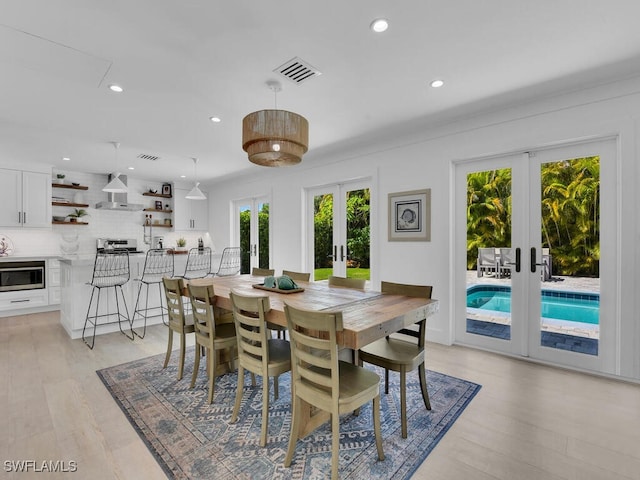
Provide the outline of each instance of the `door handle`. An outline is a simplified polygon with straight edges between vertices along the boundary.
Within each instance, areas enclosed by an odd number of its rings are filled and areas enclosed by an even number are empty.
[[[344,261],[345,257],[344,252],[344,245],[341,245],[340,248],[340,260],[343,261]]]
[[[530,264],[531,272],[534,273],[536,272],[536,266],[543,266],[546,264],[542,263],[537,263],[536,260],[536,249],[535,247],[531,247]]]
[[[521,268],[521,250],[519,247],[515,249],[515,262],[506,262],[503,264],[508,265],[515,265],[515,268],[516,272],[520,272]]]

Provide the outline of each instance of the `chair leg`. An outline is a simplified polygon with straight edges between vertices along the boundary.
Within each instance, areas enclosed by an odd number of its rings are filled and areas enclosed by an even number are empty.
[[[168,331],[168,341],[167,350],[164,363],[163,368],[166,368],[168,364],[171,354],[172,350],[173,338],[174,333],[173,329],[169,328]]]
[[[419,376],[421,389],[424,402],[427,410],[431,410],[430,400],[427,389],[426,374],[425,364],[423,363],[419,365]]]
[[[133,329],[134,336],[135,335],[142,339],[145,335],[146,331],[146,310],[144,310],[144,317],[139,309],[139,304],[140,298],[143,282],[140,281],[135,305],[134,307],[134,311],[132,319],[132,325],[136,319],[136,314],[144,319],[143,330],[142,335],[141,335]],[[147,285],[147,292],[146,290],[147,298],[148,302],[148,283]]]
[[[274,401],[279,399],[279,387],[278,376],[274,376]]]
[[[121,285],[117,285],[114,289],[116,304],[117,315],[119,328],[124,335],[131,340],[134,340],[134,336],[131,317],[129,315],[123,290]],[[118,288],[119,288],[123,304],[125,310],[126,316],[120,313],[120,306],[118,298]],[[122,328],[122,318],[125,318],[129,326],[130,333],[125,332]]]
[[[194,388],[198,373],[199,369],[200,361],[200,350],[199,346],[196,341],[195,355],[194,362],[194,363],[190,387],[192,389]]]
[[[165,320],[165,311],[168,311],[168,308],[165,306],[163,306],[163,302],[164,294],[163,289],[162,282],[158,282],[160,283],[157,283],[159,291],[160,306],[162,322],[166,325],[168,326],[168,319]],[[168,317],[168,312],[167,315]]]
[[[294,398],[292,400],[292,411],[291,428],[289,442],[284,464],[285,467],[290,467],[295,449],[298,437],[300,419],[300,415],[301,401],[299,397],[296,397],[294,393],[292,392]]]
[[[208,357],[207,362],[209,366],[210,373],[208,379],[208,400],[209,404],[212,404],[214,395],[216,363],[216,351],[214,350],[208,349],[207,353]]]
[[[389,371],[386,367],[385,369],[385,394],[388,394],[389,392]]]
[[[183,376],[184,365],[185,361],[186,347],[186,336],[184,332],[180,332],[180,354],[179,363],[178,380],[181,380]]]
[[[373,400],[373,411],[374,435],[375,433],[377,451],[379,460],[382,461],[386,458],[385,457],[382,446],[381,424],[380,417],[380,397],[378,394]]]
[[[269,397],[269,376],[263,376],[263,394],[262,417],[261,437],[260,444],[261,448],[266,446],[268,427],[268,419]]]
[[[332,434],[332,453],[331,472],[331,476],[332,480],[338,480],[339,476],[338,472],[339,468],[339,439],[340,435],[339,426],[339,416],[336,412],[331,414]]]
[[[406,406],[406,368],[403,366],[400,371],[400,392],[401,414],[401,434],[402,438],[407,438],[407,429]]]
[[[235,423],[237,420],[241,402],[243,392],[244,382],[244,367],[239,366],[238,371],[238,379],[236,395],[233,412],[232,414],[231,423]]]
[[[88,321],[89,323],[91,305],[93,300],[94,292],[95,294],[96,287],[93,287],[92,290],[89,305],[88,307],[82,334],[82,338],[85,344],[91,349],[93,349],[95,342],[95,338],[97,318],[99,299],[100,289],[98,289],[98,293],[96,305],[96,313],[93,319],[93,334],[91,344],[89,344],[85,337],[85,332]]]

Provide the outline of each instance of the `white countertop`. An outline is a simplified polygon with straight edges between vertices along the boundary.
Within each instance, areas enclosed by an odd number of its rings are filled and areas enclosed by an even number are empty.
[[[33,261],[62,258],[60,255],[46,254],[41,255],[30,255],[26,256],[16,255],[12,255],[0,257],[0,262],[5,262],[18,261],[16,262],[25,261]]]

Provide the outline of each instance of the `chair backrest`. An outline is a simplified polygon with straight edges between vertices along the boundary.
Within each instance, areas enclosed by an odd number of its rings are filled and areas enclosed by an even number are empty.
[[[337,412],[339,395],[339,371],[337,333],[343,329],[342,312],[329,312],[304,310],[285,304],[284,308],[290,337],[292,378],[292,387],[296,395],[315,406],[324,410]]]
[[[119,250],[112,253],[97,253],[95,258],[93,274],[91,284],[93,286],[100,287],[121,286],[125,284],[130,278],[129,255],[127,251],[123,250]]]
[[[500,265],[503,266],[513,263],[515,260],[513,250],[510,248],[501,248],[499,249],[500,253]]]
[[[198,278],[203,278],[211,273],[211,251],[210,247],[206,247],[200,248],[196,247],[189,250],[185,270],[183,277],[187,279]]]
[[[163,277],[163,283],[167,304],[169,320],[169,324],[172,328],[180,330],[185,324],[185,313],[182,298],[182,294],[184,287],[184,282],[182,278],[171,278]]]
[[[253,276],[274,276],[276,270],[272,269],[267,269],[263,268],[253,267],[251,274]]]
[[[219,267],[216,273],[217,276],[229,276],[238,274],[240,272],[241,264],[241,254],[240,247],[226,247],[223,251],[221,258]]]
[[[192,308],[192,312],[194,319],[194,325],[196,333],[208,337],[215,338],[215,322],[214,309],[211,302],[214,297],[214,289],[213,285],[194,285],[189,282],[188,289]]]
[[[336,276],[330,276],[328,280],[329,287],[330,286],[344,287],[348,288],[364,290],[366,281],[365,279],[352,278],[348,278]]]
[[[308,282],[310,279],[310,273],[301,272],[297,272],[285,270],[283,270],[281,275],[286,275],[288,276],[295,281],[303,281]]]
[[[262,375],[264,379],[268,377],[267,368],[269,360],[268,339],[268,330],[266,324],[266,315],[270,310],[269,296],[244,296],[231,291],[230,296],[232,303],[237,336],[239,365],[252,372]]]
[[[146,282],[159,283],[163,277],[173,277],[174,273],[174,255],[169,255],[166,249],[151,249],[147,252],[141,280]]]
[[[431,286],[404,284],[382,281],[381,284],[381,292],[384,294],[401,295],[420,298],[431,299],[433,287]],[[426,320],[422,320],[417,323],[418,327],[418,331],[408,328],[400,329],[397,333],[410,336],[418,339],[418,344],[420,347],[424,347],[425,340],[426,324]]]
[[[481,265],[486,265],[495,266],[496,259],[496,255],[495,248],[478,248],[478,259]]]

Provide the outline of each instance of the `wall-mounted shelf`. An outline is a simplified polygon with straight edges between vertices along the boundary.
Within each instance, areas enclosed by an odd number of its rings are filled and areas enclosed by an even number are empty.
[[[145,208],[144,211],[149,212],[168,213],[166,214],[173,213],[173,210],[169,209],[161,209],[149,208]]]
[[[170,194],[166,194],[147,192],[142,193],[143,196],[157,197],[162,198],[172,198],[172,195]]]
[[[143,224],[144,227],[150,227],[157,228],[155,227],[164,228],[172,228],[173,226],[171,223],[170,225],[164,224],[155,224],[145,225]]]
[[[57,188],[71,189],[82,190],[88,190],[88,186],[76,185],[68,184],[52,183],[52,187]]]
[[[72,207],[82,207],[86,208],[90,206],[87,204],[75,203],[61,202],[57,202],[53,201],[52,204],[53,206]]]
[[[88,225],[88,222],[69,222],[61,221],[63,222],[56,221],[52,221],[52,224],[59,225]]]

